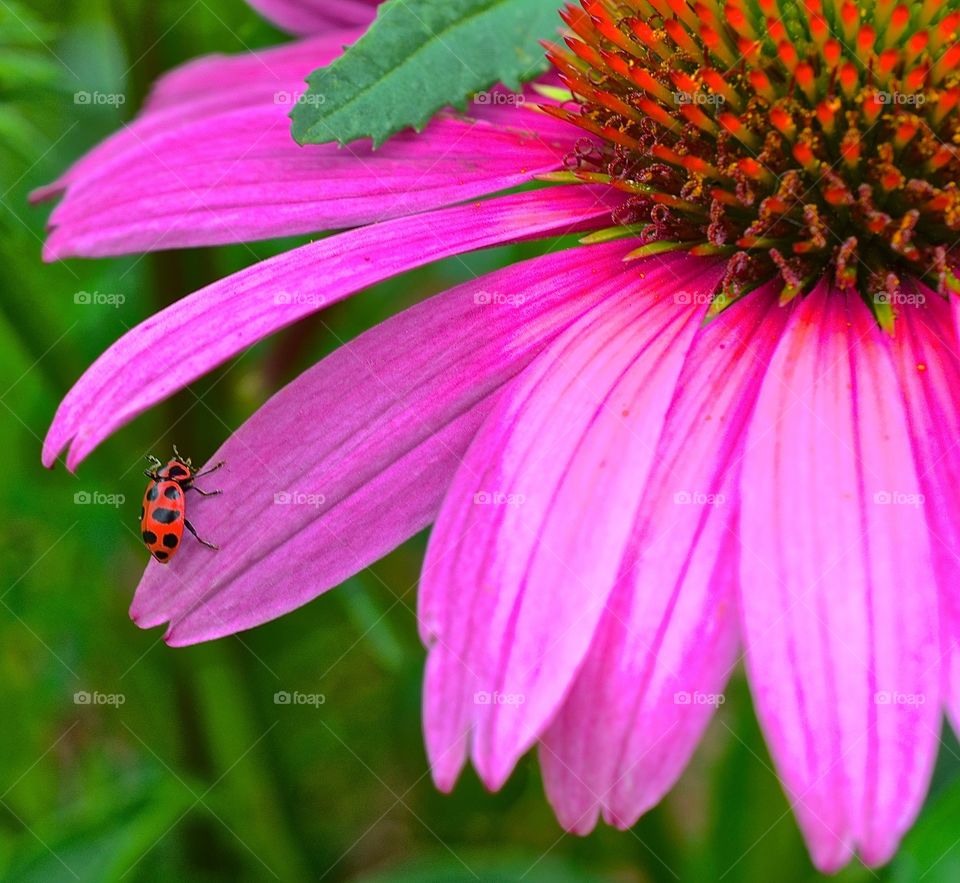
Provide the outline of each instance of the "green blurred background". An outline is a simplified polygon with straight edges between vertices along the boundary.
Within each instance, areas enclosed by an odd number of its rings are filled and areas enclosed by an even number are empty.
[[[397,883],[427,880],[626,881],[816,879],[758,731],[742,674],[738,674],[691,767],[668,798],[628,833],[601,828],[585,839],[563,834],[546,803],[534,757],[525,759],[501,794],[489,795],[469,771],[450,797],[431,786],[421,739],[419,705],[424,654],[416,635],[414,609],[422,536],[330,594],[273,624],[210,645],[174,650],[130,622],[125,613],[146,557],[136,530],[144,454],[166,455],[174,442],[201,462],[267,397],[332,348],[407,304],[518,256],[509,249],[447,262],[376,288],[268,341],[122,430],[83,464],[77,476],[40,467],[41,441],[59,399],[88,364],[124,331],[168,303],[219,277],[291,246],[289,241],[44,266],[39,258],[47,207],[28,207],[26,195],[134,115],[151,81],[164,70],[206,51],[236,52],[285,40],[239,0],[200,0],[192,4],[134,0],[45,0],[25,6],[0,0],[0,276],[0,446],[10,462],[0,487],[5,516],[0,546],[0,880],[359,880]],[[947,730],[929,802],[894,865],[878,873],[852,866],[840,880],[960,880],[960,748]],[[75,104],[77,90],[125,95],[120,107]],[[323,705],[277,705],[277,691],[323,694]],[[123,295],[119,306],[76,303],[78,291]],[[81,704],[75,693],[116,695],[116,705]],[[113,502],[77,503],[78,493]]]

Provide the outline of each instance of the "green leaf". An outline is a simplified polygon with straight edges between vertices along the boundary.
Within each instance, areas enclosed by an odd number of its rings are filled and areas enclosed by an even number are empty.
[[[195,801],[187,789],[161,769],[141,779],[124,780],[115,792],[88,794],[60,814],[31,823],[34,837],[21,839],[20,850],[12,867],[4,870],[3,879],[14,883],[44,883],[48,881],[91,881],[118,880],[140,863],[194,805]],[[203,789],[199,782],[193,787]]]
[[[922,879],[927,883],[947,883],[960,879],[960,835],[957,830],[957,821],[960,816],[960,779],[946,787],[935,797],[930,800],[913,829],[906,836],[891,869],[890,879],[895,883],[905,883]]]
[[[28,10],[20,5],[3,0],[0,4],[0,95],[12,96],[19,91],[51,87],[61,79],[62,71],[56,63],[48,42],[53,39],[53,30],[36,20]]]
[[[419,132],[436,112],[447,105],[463,107],[470,96],[500,82],[513,89],[542,72],[547,65],[538,40],[556,35],[560,22],[555,4],[541,0],[390,0],[380,6],[378,15],[366,34],[328,67],[318,69],[308,77],[309,88],[292,110],[293,136],[300,144],[338,142],[342,144],[369,136],[377,147],[396,132],[413,125]]]
[[[12,46],[33,47],[43,45],[53,37],[53,29],[35,17],[31,11],[21,3],[10,0],[5,0],[0,5],[0,45],[7,47]]]
[[[523,881],[527,883],[597,883],[615,879],[613,875],[600,874],[594,869],[586,871],[573,862],[540,853],[523,854],[511,849],[491,850],[471,850],[459,851],[452,856],[448,854],[419,857],[413,860],[406,860],[394,867],[375,871],[360,877],[357,883],[434,883],[439,880],[449,883],[501,883],[505,881]]]
[[[400,670],[404,662],[405,650],[387,617],[388,610],[378,601],[365,582],[362,573],[347,580],[341,588],[338,597],[346,608],[348,614],[356,625],[371,653],[386,670],[395,672]]]

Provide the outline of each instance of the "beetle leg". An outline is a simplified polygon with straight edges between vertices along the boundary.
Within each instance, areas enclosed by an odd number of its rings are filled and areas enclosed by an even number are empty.
[[[202,472],[197,473],[194,477],[198,477],[209,474],[219,469],[225,465],[225,461],[221,461],[216,464],[210,468]]]
[[[213,550],[219,550],[220,547],[200,537],[195,529],[189,520],[184,519],[184,525],[199,542],[205,546]]]
[[[224,492],[220,489],[213,491],[204,491],[192,484],[186,489],[195,491],[199,494],[206,497],[219,495]]]

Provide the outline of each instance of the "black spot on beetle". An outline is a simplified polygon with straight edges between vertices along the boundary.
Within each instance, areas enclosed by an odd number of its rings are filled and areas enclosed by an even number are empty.
[[[158,485],[155,483],[149,487],[146,495],[148,500],[152,502],[158,498],[159,492]]]
[[[159,507],[152,511],[152,516],[154,520],[162,524],[170,524],[178,520],[182,516],[179,510],[163,507]]]
[[[165,561],[169,556],[167,552],[163,551],[156,551],[152,554],[160,561]]]
[[[164,491],[164,496],[168,499],[173,500],[178,500],[181,496],[181,492],[179,488],[175,485],[171,485],[166,487]]]
[[[185,477],[189,475],[189,472],[183,466],[175,465],[168,470],[168,476],[173,479],[176,479],[180,477]]]
[[[168,533],[164,535],[162,542],[164,546],[168,548],[172,549],[176,547],[179,541],[179,539],[177,535],[173,533]]]
[[[153,544],[157,542],[157,536],[154,532],[146,530],[142,532],[142,537],[145,543],[149,544]]]

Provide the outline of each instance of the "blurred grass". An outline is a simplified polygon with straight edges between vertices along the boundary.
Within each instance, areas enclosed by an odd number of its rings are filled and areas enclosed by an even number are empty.
[[[416,637],[414,605],[422,536],[303,610],[247,634],[205,646],[173,651],[129,621],[125,612],[145,558],[135,531],[144,453],[165,454],[173,441],[202,460],[270,394],[337,344],[419,298],[518,257],[515,248],[449,261],[393,281],[274,338],[117,433],[72,476],[61,467],[47,473],[39,464],[40,442],[59,399],[79,373],[114,339],[158,308],[225,274],[291,245],[288,241],[49,266],[39,261],[45,208],[27,207],[26,195],[132,116],[155,75],[197,54],[268,45],[281,37],[238,0],[210,0],[189,4],[74,2],[16,5],[0,0],[0,257],[4,265],[0,320],[0,445],[12,467],[0,487],[5,527],[0,538],[0,878],[7,880],[361,880],[370,883],[416,883],[435,880],[624,881],[816,879],[759,734],[742,677],[738,676],[690,769],[668,799],[626,834],[602,828],[584,839],[562,834],[544,800],[535,759],[527,758],[500,794],[487,794],[470,771],[451,797],[432,789],[422,747],[419,712],[423,652]],[[954,836],[960,811],[958,744],[948,735],[928,807],[893,866],[876,875],[854,866],[840,880],[960,880],[960,851]],[[127,100],[119,107],[74,104],[76,90],[122,93]],[[73,300],[79,290],[124,294],[121,307],[84,307]],[[318,706],[276,705],[277,691],[324,694]],[[123,696],[121,705],[77,705],[73,695],[82,691]],[[117,506],[75,503],[80,492],[124,496]]]

